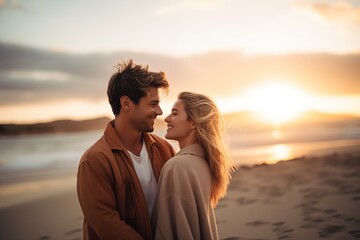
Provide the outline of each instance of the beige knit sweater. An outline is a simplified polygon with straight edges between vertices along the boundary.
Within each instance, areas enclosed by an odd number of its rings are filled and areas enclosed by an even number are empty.
[[[155,235],[155,239],[204,239],[209,240],[214,239],[218,239],[218,234],[214,212],[210,204],[211,190],[211,178],[209,166],[207,162],[204,158],[204,154],[200,145],[194,144],[184,148],[175,156],[165,164],[161,172],[158,184],[158,190],[152,217],[152,223]]]

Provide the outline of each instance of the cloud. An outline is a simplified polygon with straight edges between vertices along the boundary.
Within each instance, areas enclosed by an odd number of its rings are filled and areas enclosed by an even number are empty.
[[[48,101],[66,99],[81,99],[97,101],[106,98],[106,88],[108,79],[115,70],[113,67],[117,63],[130,58],[146,63],[153,62],[152,67],[157,67],[156,63],[153,59],[161,61],[162,56],[122,52],[111,54],[71,54],[31,48],[12,44],[0,43],[0,55],[2,56],[0,60],[0,105],[30,102]]]
[[[219,6],[217,5],[221,3],[221,0],[184,0],[171,4],[162,6],[157,9],[156,8],[155,14],[158,15],[164,15],[166,16],[188,11],[191,10],[199,10],[214,9],[212,8]]]
[[[331,95],[359,94],[360,84],[360,54],[339,55],[323,54],[300,54],[245,56],[238,52],[218,52],[177,58],[166,56],[141,53],[124,52],[89,54],[77,54],[63,53],[37,49],[16,45],[0,43],[0,102],[0,106],[11,104],[33,103],[45,101],[55,101],[62,100],[99,101],[106,99],[106,89],[109,77],[116,70],[112,67],[118,62],[132,58],[136,64],[149,65],[150,70],[165,72],[170,83],[169,99],[175,99],[177,94],[181,91],[193,91],[208,94],[214,97],[231,96],[238,96],[247,88],[265,83],[271,80],[279,80],[300,87],[316,94]]]
[[[360,6],[356,6],[352,5],[349,1],[337,1],[330,3],[311,3],[297,2],[295,5],[298,9],[304,12],[314,16],[319,17],[326,20],[343,22],[348,23],[354,24],[360,26]]]
[[[9,77],[16,80],[17,79],[21,79],[26,78],[30,80],[41,81],[66,81],[71,79],[71,75],[64,73],[56,71],[38,71],[34,70],[36,71],[10,71],[7,73]]]
[[[0,9],[8,9],[24,11],[28,10],[28,8],[23,4],[20,1],[16,0],[0,0]]]

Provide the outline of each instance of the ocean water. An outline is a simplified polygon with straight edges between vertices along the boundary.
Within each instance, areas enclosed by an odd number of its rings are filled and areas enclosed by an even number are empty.
[[[273,129],[252,132],[245,129],[233,128],[228,129],[225,140],[234,159],[237,164],[251,166],[255,164],[259,164],[266,163],[271,164],[279,161],[305,157],[314,157],[332,154],[350,153],[354,151],[360,151],[360,123],[356,124],[347,124],[339,126],[315,126],[303,128]]]
[[[330,154],[336,152],[352,151],[360,149],[360,128],[354,128],[352,129],[328,129],[328,131],[318,131],[314,133],[311,129],[306,136],[303,130],[299,131],[297,138],[295,132],[283,132],[276,130],[266,132],[250,133],[242,132],[238,129],[229,129],[226,135],[225,140],[227,146],[236,163],[240,164],[251,165],[264,163],[274,163],[278,161],[290,159],[307,155],[315,155]],[[102,136],[103,131],[98,131],[67,133],[47,134],[0,137],[0,174],[10,172],[40,170],[51,170],[76,171],[79,160],[84,151]],[[163,137],[166,131],[154,132]],[[170,141],[173,146],[178,149],[176,142]]]
[[[6,207],[45,197],[64,191],[76,189],[76,176],[78,164],[83,152],[102,136],[103,131],[93,131],[91,132],[63,133],[0,137],[0,209]],[[312,136],[304,135],[304,131],[300,132],[298,136],[293,132],[284,132],[279,130],[253,133],[245,132],[240,129],[229,129],[224,139],[236,164],[250,166],[265,163],[271,164],[283,160],[306,156],[316,156],[337,153],[341,154],[345,152],[360,151],[360,133],[359,128],[351,129],[351,134],[345,133],[350,129],[338,131],[330,130],[325,135],[323,131],[312,133]],[[169,141],[177,151],[179,149],[178,144],[174,141]],[[154,133],[163,137],[166,131],[162,130]]]
[[[0,137],[0,172],[23,170],[33,170],[55,168],[65,169],[76,168],[76,167],[83,152],[95,142],[102,135],[102,131],[90,131],[88,132],[68,133],[46,134],[11,136],[6,136]]]

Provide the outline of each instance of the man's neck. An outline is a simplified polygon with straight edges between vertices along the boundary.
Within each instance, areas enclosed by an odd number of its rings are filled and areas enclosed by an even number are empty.
[[[115,118],[114,127],[118,137],[126,149],[130,151],[134,154],[139,156],[142,148],[142,141],[143,143],[142,136],[142,132],[140,132],[134,129],[129,126],[129,123],[125,122],[123,122],[121,118]]]

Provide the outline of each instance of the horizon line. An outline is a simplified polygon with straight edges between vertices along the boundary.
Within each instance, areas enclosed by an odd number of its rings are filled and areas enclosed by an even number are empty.
[[[109,115],[103,114],[99,115],[95,115],[86,117],[62,117],[45,119],[41,120],[17,121],[15,120],[6,122],[0,121],[0,125],[24,125],[41,124],[54,122],[59,121],[83,121],[104,118],[114,119],[114,115],[110,114]],[[309,113],[319,114],[323,115],[340,117],[359,118],[360,120],[360,114],[340,113],[327,112],[323,111],[308,110],[302,112],[296,117],[294,119],[298,118],[302,115]],[[249,110],[239,110],[241,111],[236,111],[228,112],[221,114],[223,117],[235,114],[239,114],[244,113],[258,115],[259,113],[255,111]],[[159,116],[158,115],[157,120],[164,120],[166,116]],[[291,123],[292,120],[287,121]]]

